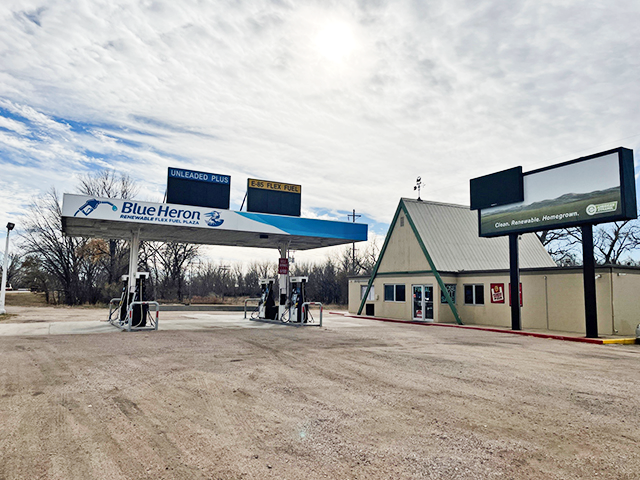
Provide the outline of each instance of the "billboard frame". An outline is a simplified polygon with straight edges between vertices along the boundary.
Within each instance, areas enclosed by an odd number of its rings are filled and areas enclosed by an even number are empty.
[[[246,211],[248,212],[287,216],[292,217],[301,217],[302,193],[302,185],[297,184],[252,178],[247,178]]]
[[[482,209],[478,209],[478,236],[485,238],[491,238],[513,234],[521,234],[541,231],[576,227],[636,219],[637,215],[636,187],[635,183],[633,150],[622,147],[613,149],[553,165],[533,170],[522,174],[523,178],[527,176],[591,160],[616,153],[618,154],[618,164],[620,179],[620,191],[621,213],[615,216],[599,217],[592,217],[568,223],[558,224],[537,225],[487,234],[482,233]]]
[[[167,203],[191,206],[229,210],[230,206],[231,182],[231,176],[227,175],[210,172],[206,172],[174,167],[168,167],[167,172],[167,185],[165,197]],[[175,174],[180,171],[183,175]]]
[[[510,278],[510,285],[520,285],[519,272],[519,256],[518,239],[521,234],[526,233],[565,228],[580,227],[582,235],[583,265],[583,282],[585,309],[585,329],[587,338],[598,338],[594,246],[593,241],[593,226],[597,224],[638,219],[633,151],[623,147],[613,149],[561,163],[538,169],[522,174],[523,183],[525,176],[544,172],[610,155],[617,154],[619,179],[619,188],[620,214],[596,217],[586,212],[590,218],[562,223],[553,223],[542,225],[536,225],[539,220],[530,227],[504,230],[490,234],[482,235],[482,210],[478,209],[478,237],[489,238],[503,236],[509,236]],[[521,330],[521,309],[519,300],[518,289],[512,288],[510,292],[512,330]],[[602,203],[602,206],[611,205],[613,201]],[[618,187],[608,187],[605,191]]]

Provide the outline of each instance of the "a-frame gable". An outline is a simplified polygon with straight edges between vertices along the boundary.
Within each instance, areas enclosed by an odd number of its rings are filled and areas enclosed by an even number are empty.
[[[390,225],[390,228],[386,240],[386,248],[379,254],[381,255],[378,273],[423,273],[432,269],[423,253],[421,246],[403,208],[399,205],[399,211],[394,223]]]
[[[410,273],[422,273],[426,270],[432,272],[458,324],[462,324],[456,308],[430,256],[402,199],[401,199],[386,237],[378,259],[368,283],[366,291],[363,297],[358,312],[358,316],[362,312],[372,285],[378,273],[385,272]],[[414,251],[416,243],[420,250]],[[403,271],[404,266],[409,267]],[[394,263],[397,259],[398,263]]]

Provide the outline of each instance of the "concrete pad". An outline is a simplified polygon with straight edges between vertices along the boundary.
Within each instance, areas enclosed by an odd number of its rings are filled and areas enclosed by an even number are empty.
[[[48,335],[49,331],[50,323],[42,322],[38,323],[18,323],[0,324],[0,336],[36,335]]]
[[[77,334],[111,333],[118,330],[107,322],[101,321],[78,321],[74,322],[55,322],[49,323],[49,335]]]
[[[233,312],[226,313],[208,312],[168,312],[164,315],[160,313],[159,324],[159,331],[198,330],[217,328],[261,329],[293,328],[285,324],[269,323],[246,319],[240,314]],[[0,324],[0,336],[62,335],[110,333],[118,333],[122,331],[105,321],[91,320],[76,320],[67,322],[59,321],[51,322],[5,323]],[[365,327],[369,323],[365,320],[347,319],[341,315],[328,314],[323,316],[323,327],[335,328],[356,327]]]

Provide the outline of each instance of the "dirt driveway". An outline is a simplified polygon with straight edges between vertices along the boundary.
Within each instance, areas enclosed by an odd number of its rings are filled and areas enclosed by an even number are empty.
[[[321,328],[233,328],[223,325],[202,330],[19,337],[0,337],[0,479],[241,479],[391,478],[634,479],[640,478],[640,346],[590,345],[449,328],[394,324],[336,318]]]

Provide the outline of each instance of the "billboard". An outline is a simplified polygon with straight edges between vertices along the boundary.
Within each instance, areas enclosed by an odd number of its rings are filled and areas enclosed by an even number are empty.
[[[633,152],[623,147],[609,151],[529,172],[523,174],[524,201],[482,209],[479,210],[479,222],[480,236],[488,237],[568,227],[586,224],[593,224],[637,218]]]
[[[301,216],[301,185],[290,184],[249,178],[247,185],[247,211],[252,212],[293,216]]]
[[[513,168],[476,178],[470,180],[470,190],[471,210],[477,210],[490,207],[520,202],[524,199],[523,185],[522,166]],[[500,184],[500,188],[495,187]]]
[[[168,167],[167,192],[167,203],[225,209],[229,209],[230,201],[230,185],[231,181],[230,176],[204,172],[194,171]]]

